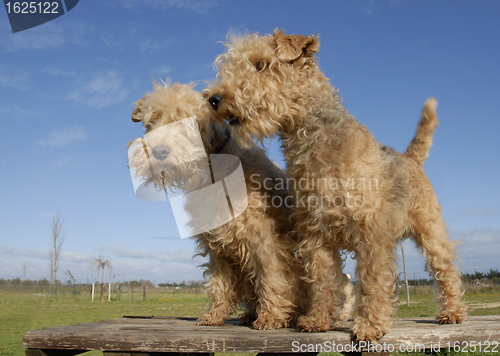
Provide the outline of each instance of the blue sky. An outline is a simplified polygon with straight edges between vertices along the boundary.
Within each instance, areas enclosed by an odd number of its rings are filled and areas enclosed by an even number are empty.
[[[168,203],[142,201],[135,197],[127,165],[126,143],[143,135],[142,126],[131,121],[132,103],[152,89],[152,79],[171,78],[173,82],[190,83],[213,79],[217,75],[211,64],[223,50],[228,31],[268,34],[281,27],[288,33],[320,35],[321,48],[318,57],[322,70],[340,92],[346,106],[382,142],[403,152],[414,134],[422,104],[431,95],[439,100],[438,115],[440,122],[425,169],[439,197],[452,239],[461,239],[460,256],[463,270],[499,268],[498,255],[500,248],[500,141],[498,137],[500,126],[500,23],[500,3],[493,1],[306,1],[140,0],[82,0],[72,11],[46,24],[13,35],[5,10],[0,12],[0,278],[22,277],[22,264],[27,263],[27,279],[49,278],[48,257],[52,216],[58,208],[63,214],[66,237],[58,277],[64,281],[63,272],[69,269],[80,283],[93,279],[89,260],[100,255],[109,256],[114,266],[115,280],[149,279],[157,283],[202,280],[201,258],[192,259],[194,248],[192,241],[179,239],[172,212]],[[405,243],[409,270],[423,276],[424,263],[411,243]],[[283,165],[278,142],[266,145],[272,158]],[[351,273],[355,265],[349,261],[345,270]]]

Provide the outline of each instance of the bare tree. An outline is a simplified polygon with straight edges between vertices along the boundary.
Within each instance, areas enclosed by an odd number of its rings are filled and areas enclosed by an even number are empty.
[[[51,244],[49,252],[50,267],[51,289],[52,295],[54,292],[54,286],[56,282],[56,277],[59,266],[59,259],[62,248],[63,243],[65,239],[65,235],[62,229],[64,222],[62,218],[59,210],[57,210],[56,214],[53,218],[52,223],[52,227]]]
[[[66,272],[64,272],[64,275],[68,277],[70,281],[74,284],[76,284],[76,279],[72,274],[68,268]]]
[[[63,274],[69,278],[69,280],[68,282],[73,284],[74,291],[73,296],[74,294],[74,298],[76,298],[76,279],[72,274],[68,268],[67,271]]]
[[[103,291],[104,286],[103,282],[104,278],[104,269],[107,268],[110,275],[110,277],[112,273],[112,269],[111,260],[108,258],[103,257],[105,256],[100,255],[100,256],[96,258],[92,258],[92,268],[98,271],[101,269],[101,304],[104,300]]]

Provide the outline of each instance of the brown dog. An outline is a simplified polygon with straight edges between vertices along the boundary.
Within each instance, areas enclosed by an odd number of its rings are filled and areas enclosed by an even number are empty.
[[[153,91],[137,101],[131,120],[143,123],[147,134],[158,132],[167,125],[192,117],[196,120],[206,154],[234,155],[240,159],[246,184],[248,206],[243,213],[228,223],[196,236],[201,256],[209,256],[206,273],[211,277],[209,283],[211,303],[209,310],[199,318],[199,325],[222,325],[240,303],[244,303],[246,308],[242,323],[251,323],[256,329],[274,329],[288,326],[291,320],[297,317],[304,298],[304,288],[301,284],[302,270],[290,251],[296,244],[296,236],[292,230],[293,225],[289,220],[291,211],[285,204],[275,205],[272,201],[284,201],[292,196],[285,188],[274,189],[278,180],[284,181],[288,178],[283,171],[268,158],[261,148],[242,149],[230,134],[227,124],[217,122],[212,118],[208,104],[201,94],[193,89],[193,85],[169,84],[162,85],[155,83]],[[155,139],[146,140],[148,155],[141,143],[133,151],[129,164],[137,173],[159,189],[171,187],[188,186],[208,179],[200,173],[198,164],[180,165],[186,157],[189,143],[177,129],[172,129],[161,136],[170,135],[168,144],[155,145]],[[196,202],[188,199],[186,208],[195,214],[200,205],[212,204],[211,198]],[[165,169],[165,164],[169,162],[178,169]],[[187,179],[179,178],[179,172]]]
[[[253,145],[253,138],[260,139],[280,134],[289,174],[295,183],[296,203],[294,214],[301,243],[300,251],[306,260],[311,301],[307,315],[299,319],[299,326],[306,331],[326,331],[338,317],[338,309],[343,297],[341,293],[333,295],[330,290],[341,291],[342,275],[341,250],[353,251],[357,261],[356,273],[360,284],[358,291],[357,308],[353,333],[358,340],[376,341],[388,331],[394,309],[396,264],[395,248],[400,240],[410,236],[423,251],[428,265],[440,287],[441,309],[437,317],[438,323],[459,323],[465,320],[466,312],[461,297],[461,278],[459,270],[453,262],[456,256],[455,244],[450,242],[437,198],[423,168],[438,121],[435,115],[437,100],[429,99],[425,104],[416,135],[405,154],[401,154],[377,142],[373,135],[344,108],[337,91],[320,70],[314,55],[319,50],[319,40],[314,36],[287,35],[282,31],[275,31],[273,35],[262,36],[256,35],[234,36],[226,46],[228,50],[217,58],[218,79],[208,91],[214,116],[229,123],[240,144],[247,147]]]

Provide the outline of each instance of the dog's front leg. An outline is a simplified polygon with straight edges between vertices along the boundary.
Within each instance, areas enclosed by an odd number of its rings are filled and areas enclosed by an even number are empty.
[[[338,249],[323,245],[318,246],[313,242],[318,240],[311,237],[311,233],[302,246],[302,253],[305,257],[309,297],[309,302],[307,314],[298,318],[298,327],[307,332],[321,332],[329,330],[337,320],[341,319],[341,307],[345,300],[345,296],[342,290],[347,278],[342,271],[342,260]],[[320,241],[324,240],[320,237]]]
[[[285,248],[281,246],[279,240],[272,228],[273,224],[269,221],[269,224],[262,224],[257,235],[259,242],[255,243],[253,251],[251,255],[250,267],[255,275],[255,284],[257,299],[257,308],[256,310],[257,318],[252,325],[255,329],[268,330],[287,327],[292,318],[293,310],[292,295],[292,287],[291,283],[287,278],[287,273],[286,269],[289,268],[287,259],[284,255]]]
[[[210,280],[206,287],[211,288],[210,296],[211,302],[208,311],[199,317],[198,321],[198,325],[208,325],[215,326],[224,325],[225,320],[227,319],[234,310],[234,306],[236,305],[236,294],[234,288],[234,274],[232,268],[231,260],[222,258],[219,255],[216,260],[211,256],[206,273],[210,274]]]

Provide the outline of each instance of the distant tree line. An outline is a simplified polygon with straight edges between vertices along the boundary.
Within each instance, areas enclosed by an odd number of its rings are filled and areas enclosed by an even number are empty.
[[[487,281],[492,284],[500,284],[500,271],[492,269],[490,269],[489,272],[477,272],[471,273],[467,272],[462,274],[462,280],[466,283],[485,282]],[[408,284],[411,286],[416,286],[433,285],[435,279],[432,278],[428,279],[418,279],[408,280]]]
[[[492,284],[500,284],[500,271],[495,269],[491,269],[487,272],[477,272],[471,273],[467,272],[462,274],[462,278],[464,282],[473,283],[479,281],[483,282],[488,281]],[[15,286],[50,286],[50,281],[45,278],[40,280],[33,280],[17,278],[13,279],[6,279],[0,278],[0,286],[12,285]],[[206,281],[183,281],[180,283],[175,282],[169,283],[159,283],[158,286],[163,288],[167,287],[168,288],[198,288],[203,287]],[[155,287],[155,284],[149,280],[139,279],[141,280],[136,280],[121,282],[112,282],[120,285],[138,287],[146,286],[147,287]],[[409,279],[407,283],[411,286],[417,286],[432,285],[435,281],[432,279]],[[61,281],[55,280],[56,285],[61,285]],[[79,285],[88,285],[91,283],[79,283]],[[66,284],[71,285],[71,281],[67,281]]]
[[[185,287],[192,288],[203,287],[206,282],[207,281],[190,281],[188,282],[184,281],[180,283],[172,282],[174,283],[161,283],[157,285],[160,287],[176,287],[187,288]]]
[[[9,285],[17,285],[30,286],[35,285],[44,286],[48,286],[50,285],[50,281],[45,278],[46,279],[36,280],[28,280],[30,279],[24,280],[19,279],[21,278],[10,279],[6,279],[0,278],[0,286]],[[59,283],[61,282],[59,281],[55,281]]]
[[[23,279],[19,278],[9,279],[0,278],[0,286],[10,285],[29,286],[50,286],[51,284],[49,280],[45,278],[44,279],[36,280]],[[203,287],[206,281],[190,281],[188,282],[184,281],[180,283],[173,282],[171,283],[162,283],[158,284],[158,287],[171,287],[192,288]],[[155,284],[149,280],[139,279],[141,280],[136,280],[121,282],[111,282],[120,286],[149,287],[155,287]],[[62,285],[61,280],[55,280],[55,285]],[[77,285],[88,285],[92,284],[88,282],[86,283],[77,283]],[[70,285],[74,285],[69,279],[65,284]]]
[[[409,279],[408,281],[408,285],[411,286],[418,286],[433,285],[434,281],[433,279],[425,279],[421,278],[423,279],[412,279],[414,280]],[[404,283],[404,280],[403,281]]]
[[[494,284],[500,284],[500,271],[496,270],[490,269],[490,271],[485,273],[480,272],[468,273],[468,272],[462,275],[462,277],[465,282],[486,281],[490,281]]]

